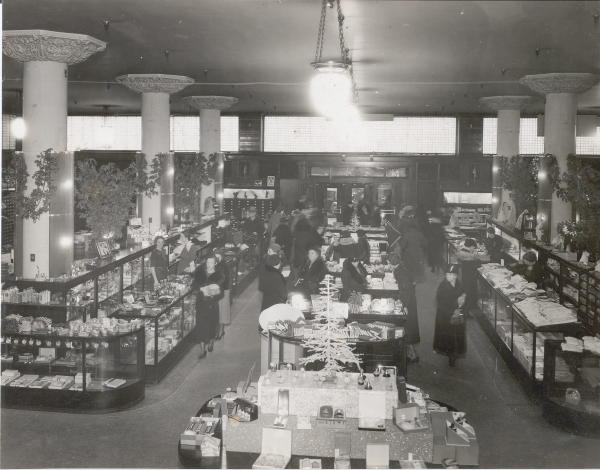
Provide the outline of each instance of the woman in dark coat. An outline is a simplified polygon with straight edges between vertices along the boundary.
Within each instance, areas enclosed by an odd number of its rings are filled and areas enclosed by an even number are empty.
[[[357,230],[358,241],[357,245],[358,257],[362,263],[369,264],[370,262],[370,245],[366,235],[365,231],[361,229]]]
[[[305,263],[309,247],[314,246],[319,246],[323,244],[323,241],[317,232],[310,224],[306,218],[301,218],[296,224],[294,228],[293,255],[293,266],[300,267]]]
[[[200,355],[200,359],[206,355],[206,346],[208,351],[212,351],[219,323],[219,301],[223,296],[223,290],[219,287],[219,294],[209,295],[205,295],[200,288],[213,284],[222,287],[224,274],[216,265],[216,260],[214,256],[209,256],[204,263],[198,266],[194,273],[191,288],[196,295],[196,326],[198,333],[198,340],[201,348]]]
[[[306,260],[299,272],[299,276],[302,280],[301,287],[306,296],[308,297],[312,294],[319,294],[319,286],[327,273],[326,265],[320,255],[320,247],[315,246],[308,249],[308,252]]]
[[[223,295],[219,302],[219,332],[216,339],[221,339],[225,334],[225,326],[231,324],[231,310],[230,289],[231,283],[230,268],[224,258],[222,250],[215,250],[214,255],[217,262],[216,269],[220,271],[222,275],[221,283],[220,285]]]
[[[406,223],[406,232],[400,241],[401,257],[410,273],[412,279],[417,283],[423,282],[424,278],[424,271],[426,239],[422,233],[420,232],[414,219],[408,219]]]
[[[167,254],[164,250],[164,238],[160,236],[156,236],[154,243],[154,248],[150,256],[150,270],[152,275],[153,285],[156,289],[158,287],[160,282],[167,279],[169,268],[169,259]]]
[[[341,276],[343,288],[340,294],[340,301],[347,301],[352,292],[362,293],[366,292],[367,286],[367,282],[360,265],[360,260],[357,258],[349,258],[344,261]]]
[[[287,294],[286,281],[280,271],[281,261],[277,255],[273,254],[267,256],[264,268],[260,273],[259,282],[259,289],[262,293],[261,312],[271,306],[280,303],[286,303],[287,299]]]
[[[291,259],[292,243],[292,234],[291,230],[289,226],[289,219],[286,217],[281,217],[279,225],[277,226],[272,234],[272,238],[282,249],[284,253],[286,261]]]
[[[466,350],[466,327],[462,310],[465,299],[465,295],[461,285],[458,280],[458,265],[450,265],[446,271],[445,278],[439,286],[436,294],[437,306],[433,347],[435,352],[448,356],[450,366],[454,366],[457,358],[465,354]]]
[[[401,261],[397,255],[390,256],[390,264],[397,265],[393,273],[399,289],[399,298],[406,309],[407,315],[405,326],[405,341],[407,345],[407,357],[410,362],[418,362],[419,358],[415,345],[420,344],[420,334],[418,318],[417,300],[414,283],[407,268]]]

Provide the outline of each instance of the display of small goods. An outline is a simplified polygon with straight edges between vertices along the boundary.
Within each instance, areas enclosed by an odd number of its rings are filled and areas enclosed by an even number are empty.
[[[2,289],[2,302],[7,303],[41,304],[45,304],[58,303],[57,298],[53,299],[50,290],[45,290],[38,292],[31,288],[25,289],[21,291],[16,287],[10,287],[8,288]]]
[[[386,272],[384,275],[383,279],[375,277],[367,280],[368,284],[368,289],[377,290],[398,290],[398,286],[396,281],[392,273]]]
[[[75,376],[67,375],[51,375],[21,374],[18,370],[10,369],[6,369],[2,371],[1,380],[1,385],[18,388],[42,389],[57,390],[84,391],[83,374],[78,372]],[[91,374],[86,374],[86,385],[85,389],[89,391],[100,391],[105,388],[112,389],[116,389],[127,383],[126,379],[114,378],[110,378],[103,381],[99,380],[93,380]]]
[[[503,294],[512,299],[522,299],[536,295],[543,292],[538,290],[535,283],[528,282],[525,278],[520,275],[515,275],[508,269],[496,263],[489,263],[483,265],[478,269],[482,276],[495,288],[501,291]]]
[[[590,271],[581,274],[581,279],[579,301],[578,307],[579,319],[593,334],[600,334],[600,272],[594,271]]]
[[[514,307],[518,309],[535,327],[539,327],[572,323],[577,323],[577,316],[574,311],[556,302],[539,298],[529,297],[514,304]]]
[[[348,299],[349,313],[355,314],[362,313],[389,315],[407,315],[406,309],[401,300],[389,298],[380,298],[372,299],[371,294],[361,294],[353,292]]]
[[[7,343],[11,342],[14,344],[18,342],[28,341],[28,344],[33,344],[34,338],[17,340],[17,338],[11,338],[7,335],[16,334],[37,336],[42,335],[46,335],[50,338],[53,336],[65,336],[86,338],[89,337],[105,337],[130,332],[143,326],[141,320],[134,319],[130,321],[110,318],[80,320],[73,320],[67,323],[53,324],[51,319],[44,317],[26,317],[16,314],[12,314],[5,317],[2,322],[3,342]],[[41,346],[41,340],[37,340],[36,344]]]
[[[182,448],[193,448],[200,447],[202,456],[205,457],[216,457],[220,456],[221,440],[215,436],[220,425],[221,419],[217,417],[206,417],[202,416],[198,417],[195,416],[190,418],[190,422],[184,431],[180,436],[179,443]]]
[[[352,322],[339,329],[340,338],[352,341],[379,341],[401,337],[403,336],[404,332],[403,328],[397,326],[389,323],[381,322],[373,322],[365,324],[356,322]],[[296,322],[280,320],[270,325],[268,329],[282,336],[298,338],[313,337],[321,333],[316,327],[314,322],[309,320],[303,320]]]

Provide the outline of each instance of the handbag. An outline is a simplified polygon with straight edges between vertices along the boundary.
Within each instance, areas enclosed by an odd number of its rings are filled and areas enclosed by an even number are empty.
[[[465,318],[464,314],[460,308],[455,310],[450,319],[450,325],[456,326],[461,325],[465,322]]]

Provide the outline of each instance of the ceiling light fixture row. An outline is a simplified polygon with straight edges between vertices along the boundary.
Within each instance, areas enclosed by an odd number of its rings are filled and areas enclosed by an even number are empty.
[[[310,95],[316,110],[321,114],[330,119],[341,120],[358,120],[358,111],[355,105],[357,101],[357,90],[352,69],[352,63],[349,53],[349,48],[346,47],[343,29],[345,17],[342,12],[340,0],[322,0],[321,11],[314,62],[311,63],[316,72],[310,83]],[[337,15],[340,56],[340,60],[323,60],[322,53],[323,53],[327,8],[331,8],[334,3],[337,8]]]

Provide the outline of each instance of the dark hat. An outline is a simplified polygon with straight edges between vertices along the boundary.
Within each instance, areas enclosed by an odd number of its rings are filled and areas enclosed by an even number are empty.
[[[493,227],[491,226],[490,225],[487,229],[487,233],[491,234],[495,234],[495,231]]]
[[[457,264],[450,264],[446,266],[445,273],[451,273],[458,274],[459,270],[459,265]]]
[[[533,263],[536,263],[538,259],[536,253],[533,251],[527,251],[523,256],[523,260],[526,261]]]
[[[281,251],[282,249],[280,245],[274,242],[271,242],[268,248],[273,251],[278,255]]]
[[[351,236],[350,231],[348,230],[344,230],[342,231],[341,232],[341,238],[350,238]]]
[[[274,267],[280,264],[282,262],[281,261],[278,255],[268,255],[266,258],[266,264],[269,266]]]
[[[465,238],[464,245],[466,247],[476,247],[477,245],[477,241],[472,238],[467,238],[466,240]]]

